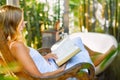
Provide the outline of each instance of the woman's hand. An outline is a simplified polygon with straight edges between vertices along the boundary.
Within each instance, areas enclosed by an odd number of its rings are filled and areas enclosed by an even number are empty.
[[[66,64],[63,64],[62,66],[57,69],[61,72],[65,70],[66,66]]]
[[[49,58],[53,59],[57,59],[58,58],[56,54],[49,53],[44,56],[44,57],[48,62],[48,59],[51,59]]]

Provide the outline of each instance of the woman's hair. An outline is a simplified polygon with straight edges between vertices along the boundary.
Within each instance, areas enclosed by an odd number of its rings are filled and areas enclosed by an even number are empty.
[[[0,10],[0,29],[2,29],[5,36],[6,40],[17,40],[19,36],[17,35],[19,35],[18,28],[19,24],[21,21],[23,16],[23,12],[20,8],[8,5],[5,5],[1,7]]]

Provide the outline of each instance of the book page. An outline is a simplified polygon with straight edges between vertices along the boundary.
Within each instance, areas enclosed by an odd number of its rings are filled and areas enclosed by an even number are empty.
[[[56,54],[58,56],[58,60],[57,58],[56,62],[58,65],[59,66],[66,62],[68,60],[73,56],[79,52],[80,50],[80,48],[74,44],[70,38],[68,37],[66,38],[52,46],[51,49],[52,53]]]

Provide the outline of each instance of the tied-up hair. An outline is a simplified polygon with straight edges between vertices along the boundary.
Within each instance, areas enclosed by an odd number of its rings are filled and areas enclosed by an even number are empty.
[[[19,34],[18,27],[22,19],[23,13],[23,12],[20,8],[8,5],[6,5],[0,8],[0,29],[2,29],[4,33],[6,40],[9,40],[7,41],[12,40],[17,40],[19,38]]]

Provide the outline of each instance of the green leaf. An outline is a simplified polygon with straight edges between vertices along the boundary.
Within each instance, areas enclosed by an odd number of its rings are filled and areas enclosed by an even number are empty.
[[[10,74],[2,75],[0,73],[0,80],[18,80],[20,79],[16,76],[8,75]]]
[[[16,61],[14,62],[8,63],[8,65],[6,66],[0,65],[0,74],[5,74],[9,72],[7,71],[18,72],[22,69],[21,68],[20,63],[19,65]]]
[[[117,48],[113,50],[112,50],[108,56],[106,57],[101,65],[101,68],[103,68],[110,59],[115,53],[115,51],[116,53],[118,49]]]

